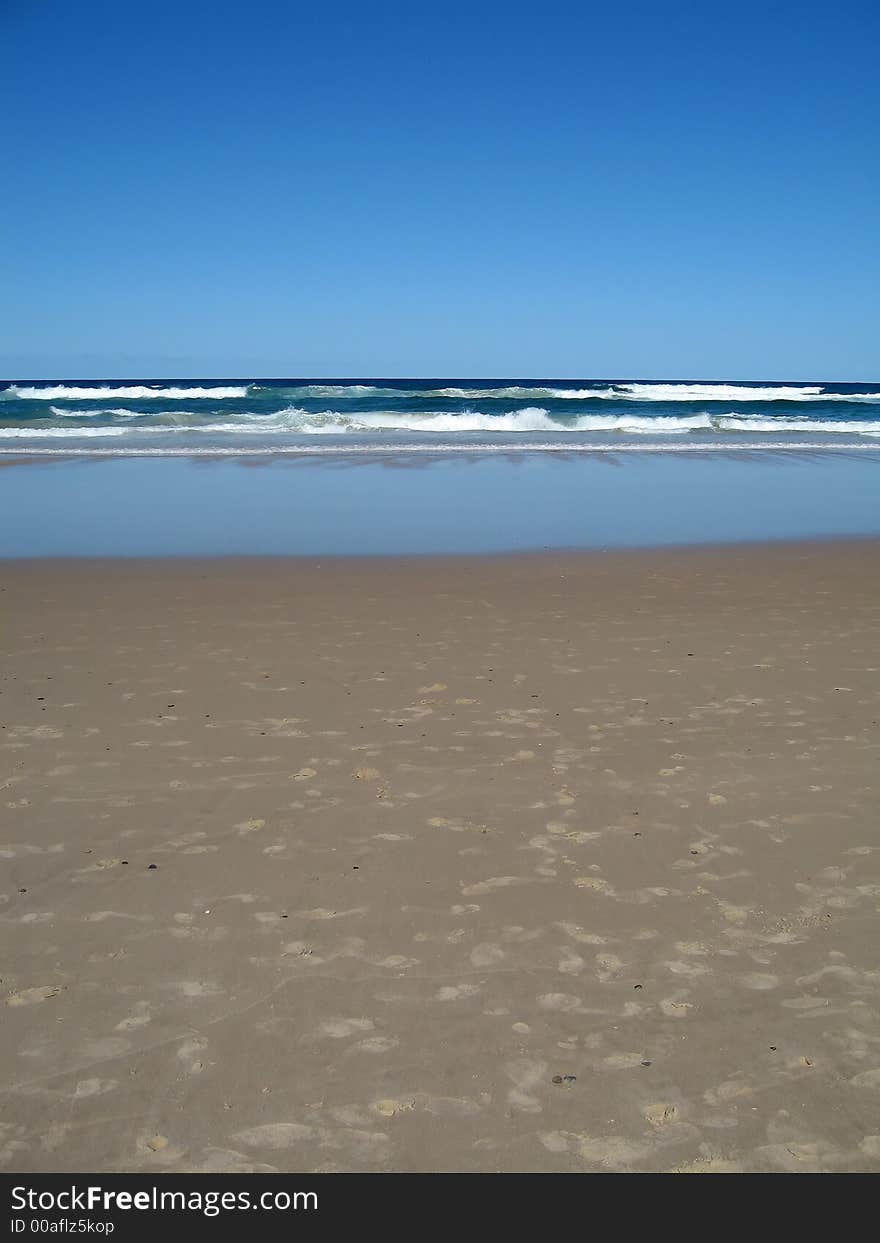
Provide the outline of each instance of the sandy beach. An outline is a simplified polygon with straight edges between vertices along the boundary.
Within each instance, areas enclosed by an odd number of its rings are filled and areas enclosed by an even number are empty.
[[[880,741],[880,544],[863,542],[454,559],[21,561],[0,563],[4,665],[2,676],[0,1155],[8,1171],[820,1171],[880,1169],[880,895],[877,755]]]

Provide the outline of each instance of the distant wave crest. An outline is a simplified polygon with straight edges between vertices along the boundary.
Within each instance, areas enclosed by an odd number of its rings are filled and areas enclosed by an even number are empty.
[[[462,388],[454,387],[419,391],[412,396],[439,396],[464,400],[495,399],[517,400],[542,399],[581,401],[619,401],[675,403],[680,402],[825,402],[880,402],[880,392],[864,393],[842,393],[826,390],[821,386],[757,386],[726,384],[633,383],[579,388],[508,386],[494,389]]]
[[[247,397],[248,386],[205,387],[153,387],[142,385],[116,387],[108,385],[94,386],[67,386],[61,385],[44,387],[12,385],[1,394],[6,399],[59,401],[64,400],[154,400],[158,399],[177,400],[208,399],[224,400]]]
[[[839,393],[825,390],[824,386],[760,386],[725,384],[695,384],[673,383],[663,384],[629,383],[614,386],[609,396],[642,401],[720,401],[724,402],[781,401],[815,402],[820,401],[880,401],[880,393],[856,394]]]
[[[397,402],[408,398],[426,402],[524,402],[537,407],[541,402],[591,403],[737,403],[879,403],[880,392],[842,392],[819,385],[670,382],[594,382],[585,386],[550,384],[514,384],[499,386],[384,387],[370,384],[320,383],[299,385],[207,385],[87,384],[11,385],[0,393],[0,399],[45,402],[119,402],[232,400],[250,398],[263,402],[273,398],[293,404],[304,401],[329,400],[334,402],[375,403],[388,399]]]

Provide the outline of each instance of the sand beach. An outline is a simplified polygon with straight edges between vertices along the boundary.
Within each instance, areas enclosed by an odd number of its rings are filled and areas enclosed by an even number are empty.
[[[865,541],[462,558],[23,560],[0,564],[4,666],[2,681],[0,1152],[7,1171],[819,1171],[880,1169],[878,690],[880,682],[880,544]]]

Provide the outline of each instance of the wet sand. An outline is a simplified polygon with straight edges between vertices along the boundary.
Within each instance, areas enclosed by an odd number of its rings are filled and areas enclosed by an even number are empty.
[[[13,1171],[274,1170],[816,1171],[880,1169],[880,830],[877,763],[880,728],[880,544],[870,542],[458,560],[25,561],[0,563],[4,665],[2,684],[0,1159]]]

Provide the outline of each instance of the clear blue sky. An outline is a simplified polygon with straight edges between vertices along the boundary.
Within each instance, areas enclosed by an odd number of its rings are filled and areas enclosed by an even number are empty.
[[[437,2],[231,0],[0,0],[3,190],[0,200],[0,376],[373,375],[880,379],[880,77],[877,72],[880,8],[873,0],[615,3],[478,0]]]

